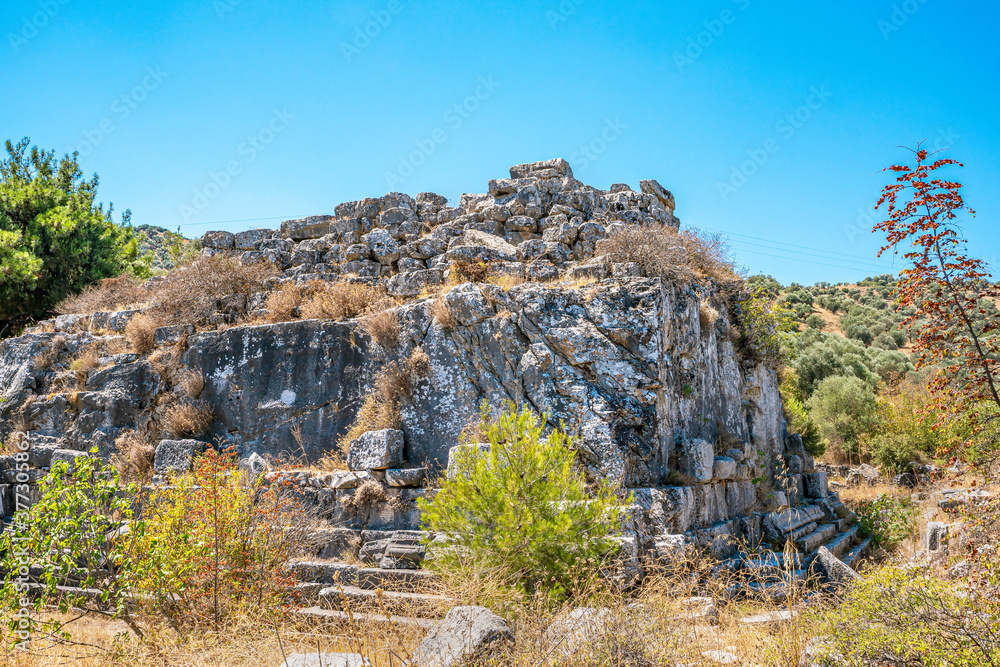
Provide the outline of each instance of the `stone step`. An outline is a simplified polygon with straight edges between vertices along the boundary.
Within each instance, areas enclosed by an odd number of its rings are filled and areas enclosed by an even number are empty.
[[[811,522],[796,529],[789,534],[788,537],[794,543],[796,543],[804,537],[814,532],[820,526],[815,522]]]
[[[831,540],[824,545],[836,557],[841,558],[853,545],[859,530],[858,526],[855,525],[839,533]]]
[[[830,540],[837,532],[837,526],[834,524],[825,524],[818,527],[812,532],[795,541],[796,548],[805,553],[811,553],[818,549],[818,547]]]
[[[329,585],[337,583],[345,585],[357,585],[357,578],[358,566],[335,560],[313,559],[314,560],[292,562],[287,565],[287,570],[299,581],[305,583],[319,583]]]
[[[423,630],[427,630],[434,626],[438,621],[434,619],[394,615],[388,616],[380,614],[376,614],[357,612],[350,613],[337,610],[326,609],[316,606],[299,609],[294,612],[297,616],[314,620],[343,624],[356,623],[360,624],[381,623],[390,623],[397,626]]]
[[[425,570],[396,569],[363,568],[357,570],[356,585],[360,588],[370,590],[378,588],[389,591],[404,592],[412,592],[425,591],[439,579],[435,573]]]
[[[804,525],[820,520],[823,516],[823,511],[817,505],[808,505],[806,506],[779,510],[766,515],[764,520],[770,523],[783,534],[785,535]]]
[[[860,558],[866,554],[871,544],[871,537],[865,539],[852,549],[845,555],[841,559],[844,563],[853,568],[855,567]]]
[[[424,593],[389,591],[379,591],[360,588],[356,586],[337,586],[325,588],[319,592],[320,606],[329,609],[344,611],[348,605],[352,612],[376,613],[407,616],[414,616],[422,618],[439,618],[443,616],[447,606],[454,606],[454,601],[442,595]]]

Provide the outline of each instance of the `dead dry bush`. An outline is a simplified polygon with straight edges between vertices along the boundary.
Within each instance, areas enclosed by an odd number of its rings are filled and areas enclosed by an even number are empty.
[[[49,370],[56,362],[60,354],[66,350],[66,340],[65,336],[58,335],[50,339],[43,349],[31,359],[30,364],[32,370],[42,371]]]
[[[234,320],[246,315],[248,303],[252,295],[265,290],[265,283],[278,274],[273,264],[265,262],[246,264],[234,257],[223,254],[210,257],[201,257],[192,262],[170,272],[152,288],[149,300],[149,311],[166,324],[208,324],[217,313],[222,313]]]
[[[159,319],[153,316],[144,314],[140,314],[132,318],[125,327],[124,336],[131,346],[131,349],[138,354],[147,354],[153,351],[155,347],[155,331],[160,325]]]
[[[115,452],[111,461],[123,479],[127,481],[144,481],[150,478],[155,458],[155,449],[148,439],[133,430],[126,430],[115,439]]]
[[[193,400],[198,399],[205,387],[205,383],[203,375],[200,371],[194,370],[188,370],[181,373],[176,385],[177,390],[184,396]]]
[[[401,428],[400,404],[401,400],[412,395],[413,379],[424,377],[430,372],[430,360],[422,348],[418,346],[403,363],[390,362],[375,376],[372,387],[361,406],[350,429],[338,440],[338,448],[346,457],[351,442],[367,432],[375,430]]]
[[[362,317],[360,327],[368,334],[381,346],[388,349],[394,348],[398,345],[400,333],[400,324],[397,313],[390,308],[386,308],[372,313]]]
[[[456,325],[456,321],[449,307],[443,298],[437,298],[432,304],[430,308],[430,312],[433,319],[443,328],[447,330],[453,329]]]
[[[85,374],[99,367],[100,363],[100,357],[97,349],[95,345],[88,345],[79,352],[76,358],[71,362],[69,367],[71,371],[77,372]]]
[[[362,282],[341,281],[331,284],[327,284],[320,290],[305,299],[300,308],[302,319],[319,319],[341,321],[357,317],[382,302],[386,295],[382,288]]]
[[[115,278],[108,278],[86,288],[79,294],[67,298],[55,306],[55,311],[60,314],[91,314],[95,312],[110,312],[122,310],[142,304],[146,297],[142,282],[126,273]]]
[[[312,280],[302,284],[291,282],[284,283],[268,294],[265,307],[268,313],[267,320],[271,323],[291,321],[297,318],[300,314],[300,310],[303,303],[311,300],[314,296],[328,287],[330,283],[318,280]]]
[[[186,399],[174,402],[164,410],[162,425],[165,432],[176,438],[188,438],[201,436],[208,432],[214,420],[214,412],[206,402]]]
[[[611,263],[637,263],[645,276],[653,277],[659,276],[677,280],[688,280],[709,279],[722,283],[740,279],[728,248],[721,236],[707,234],[694,230],[675,231],[672,227],[657,225],[628,225],[599,242],[596,251]]]
[[[480,261],[471,262],[463,261],[451,263],[449,278],[449,282],[452,286],[468,282],[480,283],[485,282],[490,278],[490,266],[486,262]]]

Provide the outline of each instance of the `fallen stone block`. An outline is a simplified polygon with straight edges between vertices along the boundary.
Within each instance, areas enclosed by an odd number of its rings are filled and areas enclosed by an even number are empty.
[[[413,663],[422,667],[451,667],[489,652],[492,647],[514,643],[514,634],[507,622],[485,607],[461,606],[450,610],[444,620],[433,627],[418,647],[413,656]]]

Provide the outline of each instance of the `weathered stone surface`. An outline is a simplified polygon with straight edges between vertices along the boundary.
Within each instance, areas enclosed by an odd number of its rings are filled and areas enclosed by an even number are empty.
[[[136,310],[122,310],[124,311],[106,312],[96,312],[91,316],[90,329],[95,332],[100,331],[110,331],[119,332],[123,331],[132,318],[142,311]]]
[[[278,237],[278,231],[275,229],[248,229],[247,231],[238,233],[233,241],[237,250],[256,250],[265,239],[272,239]]]
[[[232,233],[224,231],[208,231],[202,237],[201,242],[203,247],[220,250],[231,250],[235,248],[235,237]]]
[[[815,562],[815,566],[828,583],[835,585],[844,585],[861,579],[861,577],[857,572],[841,561],[824,546],[820,546],[817,551]]]
[[[950,524],[933,521],[928,523],[925,529],[923,537],[923,547],[925,552],[929,554],[943,549],[947,551],[947,546],[950,529]]]
[[[614,619],[611,610],[604,608],[580,607],[558,614],[543,634],[547,654],[552,655],[573,656],[592,643],[595,639],[607,634]]]
[[[86,452],[73,450],[57,449],[52,453],[50,461],[50,466],[60,462],[65,462],[69,471],[73,470],[78,458],[85,458],[90,455]]]
[[[312,216],[302,219],[285,221],[281,223],[280,234],[282,238],[289,239],[296,241],[320,238],[332,232],[336,221],[336,217],[319,215],[321,216]]]
[[[157,474],[176,473],[183,473],[191,470],[195,454],[205,451],[205,443],[197,440],[185,439],[187,440],[161,440],[155,449],[154,470]]]
[[[384,266],[390,265],[399,259],[400,255],[399,246],[387,230],[377,228],[364,237],[363,239],[370,248],[371,255],[375,260]]]
[[[426,468],[411,468],[409,469],[388,469],[385,471],[386,477],[386,483],[391,487],[418,487],[422,485],[426,478]]]
[[[349,443],[348,466],[351,470],[381,470],[401,467],[403,458],[404,438],[403,432],[395,429],[384,429],[365,433]]]
[[[370,661],[360,654],[348,653],[292,653],[277,667],[370,667]]]
[[[712,479],[714,470],[714,449],[712,443],[699,439],[690,439],[682,442],[679,453],[680,469],[682,473],[690,476],[700,482],[707,482]]]
[[[735,476],[736,468],[736,461],[728,457],[715,457],[713,463],[713,471],[712,478],[716,480],[726,480],[731,479]]]
[[[827,475],[823,472],[804,474],[805,492],[806,497],[813,498],[826,498],[829,492]]]
[[[874,467],[868,464],[863,464],[857,468],[852,470],[847,477],[846,482],[848,486],[854,486],[862,484],[874,485],[878,482],[879,476],[878,470]]]
[[[413,663],[422,667],[450,667],[460,664],[468,659],[487,653],[492,646],[506,644],[514,642],[514,634],[506,621],[486,608],[459,606],[450,610],[444,620],[434,626],[420,644],[413,656]]]
[[[402,297],[412,297],[417,296],[430,289],[439,286],[443,283],[443,271],[436,269],[425,269],[396,274],[388,280],[387,289],[390,295]]]
[[[171,344],[176,343],[186,338],[195,332],[195,326],[188,324],[180,324],[161,327],[156,328],[154,332],[154,343],[157,345]]]

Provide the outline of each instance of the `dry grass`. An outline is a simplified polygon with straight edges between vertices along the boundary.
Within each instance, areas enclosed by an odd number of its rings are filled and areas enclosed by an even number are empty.
[[[286,657],[293,653],[338,652],[359,653],[369,656],[376,667],[400,666],[403,662],[400,655],[407,655],[419,643],[422,633],[408,629],[401,630],[384,623],[358,621],[322,622],[248,614],[240,618],[237,624],[216,631],[208,630],[178,634],[165,625],[152,625],[144,642],[135,637],[123,623],[89,614],[71,625],[73,638],[77,645],[40,640],[34,644],[30,653],[0,649],[0,664],[12,667],[52,667],[56,666],[93,667],[147,665],[166,667],[244,667],[248,665],[274,666],[283,664]],[[51,614],[64,621],[74,618],[74,614]]]
[[[112,457],[112,463],[125,481],[146,481],[150,479],[155,456],[155,449],[151,442],[145,437],[133,430],[126,430],[115,439],[115,453]]]
[[[385,293],[381,287],[359,282],[340,281],[336,283],[328,284],[305,300],[300,309],[302,319],[322,319],[340,321],[357,317],[383,301]]]
[[[55,306],[55,311],[60,314],[90,314],[103,311],[107,312],[123,310],[142,304],[147,296],[140,281],[129,275],[124,274],[118,277],[105,279],[96,284],[87,287],[80,294],[69,297]]]
[[[598,242],[597,252],[613,263],[637,263],[646,276],[661,276],[676,280],[688,280],[709,279],[722,283],[740,279],[728,247],[721,236],[702,233],[696,230],[677,231],[670,227],[658,225],[626,225],[623,229]]]
[[[153,351],[155,347],[155,331],[160,325],[159,319],[150,315],[140,314],[132,318],[128,323],[124,331],[124,336],[129,343],[133,352],[140,354],[147,354]]]
[[[207,324],[219,312],[236,320],[246,314],[248,301],[253,294],[264,291],[266,282],[278,274],[276,268],[267,262],[244,264],[236,258],[226,255],[217,255],[212,257],[201,257],[167,274],[164,279],[155,285],[148,300],[149,310],[163,322],[176,324],[187,323],[198,325]]]
[[[351,427],[338,441],[338,448],[343,455],[347,455],[351,441],[370,431],[385,429],[399,429],[402,425],[400,414],[400,401],[411,394],[413,378],[426,377],[430,370],[430,360],[422,348],[418,346],[404,363],[390,362],[375,376],[372,388],[362,404]]]
[[[170,405],[163,412],[162,425],[164,431],[176,438],[187,438],[201,436],[208,432],[214,420],[214,412],[205,401],[180,400]]]
[[[391,309],[383,309],[362,317],[360,324],[362,330],[369,334],[381,347],[389,349],[394,348],[398,345],[401,328],[397,313]]]
[[[59,355],[66,349],[66,338],[60,335],[52,338],[46,345],[44,349],[33,357],[30,361],[31,370],[42,371],[50,369],[58,359]]]
[[[434,321],[441,325],[444,329],[449,330],[453,329],[456,325],[456,321],[449,307],[443,298],[438,298],[430,305],[430,313]]]
[[[81,350],[76,359],[71,362],[69,367],[71,371],[86,373],[96,369],[100,366],[100,357],[95,345],[90,345]]]
[[[199,398],[205,386],[205,382],[202,372],[195,370],[187,370],[182,372],[176,384],[176,388],[182,395],[194,400]]]
[[[707,335],[720,316],[719,312],[709,304],[704,301],[700,303],[699,310],[699,315],[702,334]]]
[[[485,262],[480,261],[472,262],[466,262],[453,262],[450,267],[449,280],[449,285],[453,286],[467,282],[471,282],[478,283],[487,282],[490,272],[490,266]]]

